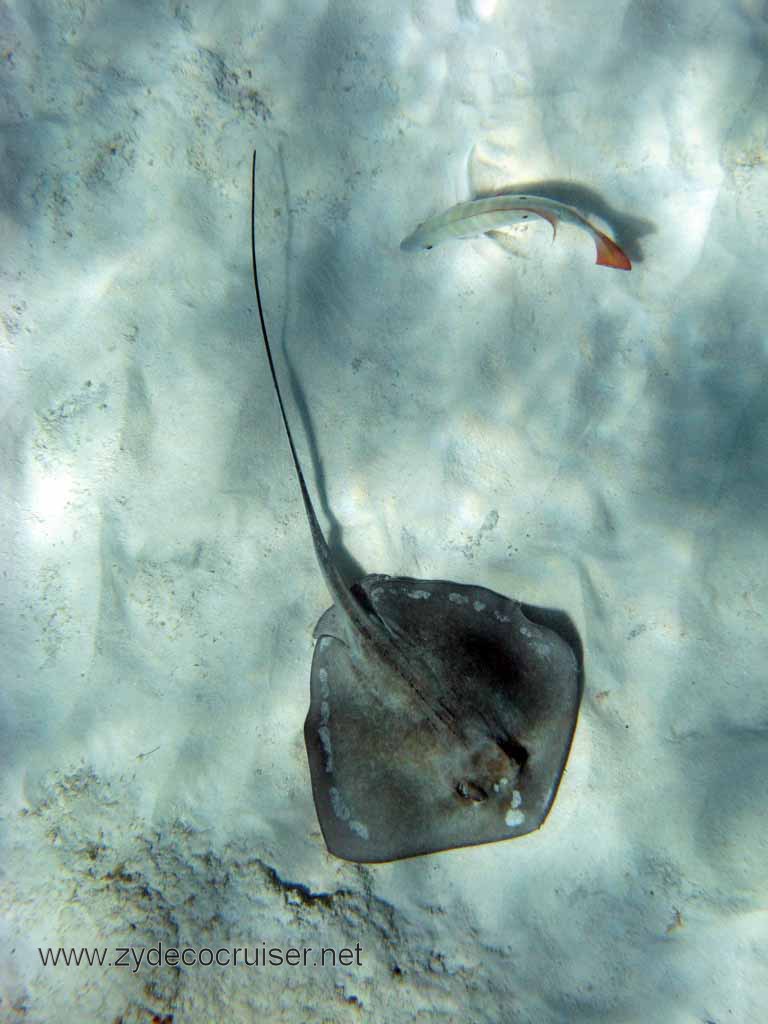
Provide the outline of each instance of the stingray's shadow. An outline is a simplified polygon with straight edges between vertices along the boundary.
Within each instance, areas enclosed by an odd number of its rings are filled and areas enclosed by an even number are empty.
[[[365,575],[364,570],[344,545],[342,528],[329,503],[324,469],[321,461],[315,433],[304,390],[290,358],[287,343],[287,316],[283,316],[281,332],[281,346],[291,392],[303,429],[307,444],[318,501],[327,523],[326,540],[335,564],[347,581],[357,580]],[[285,209],[291,211],[290,193],[282,143],[278,147],[278,156],[285,200]],[[293,238],[292,220],[289,215],[285,253],[285,281],[290,282],[290,267]]]
[[[481,189],[474,192],[476,198],[512,193],[540,196],[575,207],[585,216],[596,215],[610,225],[619,243],[634,263],[641,263],[643,258],[640,240],[646,235],[655,233],[656,227],[651,221],[619,212],[590,187],[561,179],[549,179],[540,181],[518,182],[499,189],[488,190]]]
[[[364,570],[344,545],[341,525],[329,505],[324,469],[320,458],[310,414],[303,389],[291,363],[283,338],[282,345],[284,358],[288,374],[288,378],[295,405],[302,423],[312,467],[317,497],[327,523],[326,540],[336,565],[348,582],[359,579],[365,575]]]

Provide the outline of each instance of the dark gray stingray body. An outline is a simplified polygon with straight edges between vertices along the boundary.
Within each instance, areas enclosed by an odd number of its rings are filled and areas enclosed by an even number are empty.
[[[579,701],[579,668],[573,650],[557,633],[528,619],[518,603],[484,588],[448,582],[370,575],[358,584],[401,652],[425,665],[420,677],[431,701],[447,710],[457,729],[441,728],[401,682],[398,671],[371,671],[366,658],[357,655],[346,639],[346,625],[333,606],[318,622],[311,678],[311,703],[304,729],[316,806],[328,849],[352,861],[382,861],[519,836],[540,827],[553,801],[571,743]]]
[[[358,862],[380,862],[520,836],[539,827],[550,809],[564,768],[575,727],[581,692],[580,644],[574,629],[551,629],[553,620],[566,617],[530,608],[484,588],[449,582],[369,575],[350,588],[340,576],[317,520],[288,424],[267,335],[256,268],[254,218],[252,209],[253,273],[265,349],[317,557],[334,605],[317,622],[309,709],[304,730],[316,811],[328,850],[339,857]]]

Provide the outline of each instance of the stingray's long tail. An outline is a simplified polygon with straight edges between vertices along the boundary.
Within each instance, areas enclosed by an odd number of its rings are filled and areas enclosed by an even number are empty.
[[[304,476],[289,424],[279,384],[268,335],[259,283],[256,254],[255,215],[256,152],[254,151],[252,161],[251,234],[252,273],[262,337],[283,424],[297,476],[317,559],[332,596],[353,619],[357,610],[354,606],[354,598],[343,581],[333,561],[317,518]]]
[[[253,280],[256,296],[261,332],[272,380],[309,524],[316,556],[330,593],[334,601],[360,632],[370,632],[372,625],[370,616],[343,580],[332,558],[317,518],[305,480],[289,424],[279,384],[272,353],[264,314],[257,268],[255,226],[255,210],[256,154],[254,150],[252,166],[251,227],[251,248]]]
[[[253,280],[262,335],[269,367],[284,427],[298,479],[306,511],[314,538],[315,532],[319,534],[319,539],[324,546],[324,541],[306,485],[288,421],[281,393],[274,363],[265,320],[257,270],[255,227],[255,192],[256,152],[254,151],[252,161],[251,229],[251,248]]]
[[[373,611],[363,606],[356,595],[344,582],[332,558],[314,510],[292,435],[281,393],[268,335],[259,284],[256,254],[255,211],[256,153],[254,150],[252,164],[251,239],[252,271],[262,337],[282,420],[296,472],[318,562],[333,600],[346,616],[353,628],[350,641],[356,636],[381,658],[388,663],[400,657],[397,648],[385,626]],[[413,674],[405,663],[401,667],[405,680],[414,688],[415,695],[423,704],[428,716],[440,722],[452,731],[456,731],[455,716],[448,708],[437,710],[413,683]]]

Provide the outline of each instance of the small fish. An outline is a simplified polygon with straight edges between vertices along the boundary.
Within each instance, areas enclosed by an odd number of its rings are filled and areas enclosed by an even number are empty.
[[[622,270],[631,270],[631,262],[618,244],[598,229],[573,207],[545,197],[515,194],[503,194],[462,202],[420,224],[401,244],[401,249],[407,251],[432,248],[440,242],[454,238],[469,238],[527,220],[533,215],[546,219],[553,227],[553,241],[556,234],[558,222],[571,223],[587,231],[595,241],[597,255],[596,264]]]

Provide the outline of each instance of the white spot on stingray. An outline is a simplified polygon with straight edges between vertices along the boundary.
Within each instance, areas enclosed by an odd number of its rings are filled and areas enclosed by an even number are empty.
[[[333,770],[333,762],[332,747],[330,731],[326,726],[322,725],[318,727],[318,735],[322,744],[325,756],[325,772],[330,774]]]
[[[507,777],[503,777],[498,780],[498,782],[493,784],[493,788],[494,792],[499,792],[509,784],[509,780]]]
[[[319,642],[319,650],[323,651],[330,645],[331,641],[329,637],[323,636]]]
[[[365,824],[355,819],[349,821],[349,828],[355,833],[365,840],[369,839],[369,831]]]
[[[508,623],[512,621],[510,617],[502,614],[496,610],[494,610],[494,617],[500,622]]]
[[[528,637],[533,637],[533,633],[528,626],[522,626],[519,631],[521,635]]]
[[[326,668],[320,668],[318,673],[318,677],[321,684],[326,684],[328,680],[328,674]]]
[[[330,787],[330,797],[332,808],[335,814],[340,820],[347,821],[350,819],[351,813],[348,807],[344,801],[337,787]]]
[[[370,595],[373,600],[376,601],[379,599],[384,592],[384,587],[376,587],[371,590]]]
[[[408,596],[416,600],[425,600],[431,598],[431,593],[425,590],[421,589],[416,590],[408,592]]]
[[[330,717],[330,706],[327,700],[322,700],[320,708],[320,719],[322,724],[326,726],[329,721]]]
[[[449,599],[452,603],[461,605],[465,605],[469,603],[469,599],[465,596],[457,593],[449,593]]]
[[[486,607],[485,603],[477,600],[473,602],[473,606],[475,611],[479,612],[483,611]]]
[[[519,790],[514,789],[512,794],[511,809],[516,809],[522,806],[522,796]]]
[[[525,820],[525,815],[522,811],[510,808],[505,815],[505,824],[511,828],[521,825]]]
[[[356,819],[352,819],[350,810],[343,799],[337,787],[330,787],[330,796],[332,808],[336,816],[341,820],[346,822],[351,831],[364,839],[369,839],[369,832],[367,826]]]

